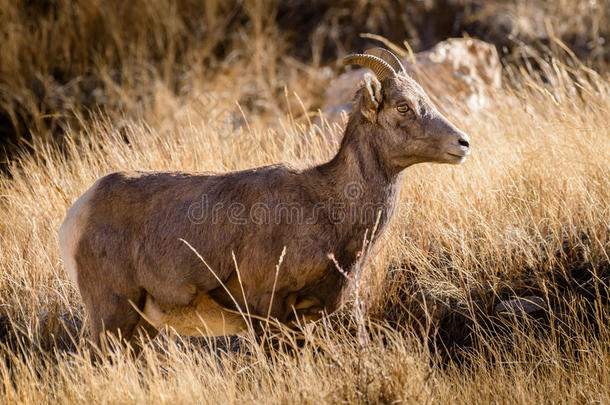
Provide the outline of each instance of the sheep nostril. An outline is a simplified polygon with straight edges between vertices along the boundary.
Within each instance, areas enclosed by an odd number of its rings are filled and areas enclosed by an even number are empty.
[[[469,142],[467,140],[462,138],[461,140],[460,138],[458,142],[460,146],[465,146],[463,147],[469,148]]]

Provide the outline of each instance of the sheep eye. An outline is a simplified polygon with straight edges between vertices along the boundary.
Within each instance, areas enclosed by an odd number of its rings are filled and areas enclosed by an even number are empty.
[[[404,105],[399,105],[396,107],[397,111],[403,114],[407,113],[410,109],[408,106],[403,104]]]

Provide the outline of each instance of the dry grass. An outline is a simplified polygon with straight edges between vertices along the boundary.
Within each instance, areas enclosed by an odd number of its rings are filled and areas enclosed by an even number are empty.
[[[90,363],[79,293],[66,276],[57,248],[56,231],[69,205],[99,176],[115,170],[134,169],[227,171],[283,161],[306,165],[328,159],[337,148],[338,127],[315,128],[307,118],[320,100],[319,84],[327,80],[327,72],[280,56],[285,43],[265,20],[265,2],[246,3],[248,39],[233,37],[234,55],[216,62],[214,74],[198,62],[180,58],[182,91],[175,91],[177,73],[158,74],[174,65],[164,56],[142,58],[150,75],[129,77],[131,62],[117,68],[127,77],[125,82],[108,81],[107,96],[117,100],[116,110],[72,118],[78,124],[66,129],[64,148],[47,142],[47,127],[34,121],[31,130],[41,135],[0,180],[0,401],[8,403],[107,403],[342,402],[480,403],[485,402],[610,402],[610,205],[610,86],[608,80],[557,50],[555,60],[536,59],[537,71],[522,63],[508,67],[506,88],[494,95],[494,106],[475,114],[458,105],[442,106],[455,123],[471,135],[474,155],[462,166],[423,165],[409,168],[403,185],[402,205],[389,232],[383,238],[380,255],[363,273],[361,298],[371,312],[363,321],[351,309],[295,333],[281,331],[272,350],[247,336],[238,349],[227,352],[167,335],[135,361],[124,349],[98,365]],[[550,308],[537,317],[502,319],[492,310],[499,300],[521,295],[542,296]],[[120,39],[124,28],[115,24],[108,27],[110,37]],[[156,13],[171,16],[170,1],[165,6]],[[153,49],[149,38],[135,49]],[[213,38],[196,46],[214,46]],[[167,37],[180,38],[178,30]]]

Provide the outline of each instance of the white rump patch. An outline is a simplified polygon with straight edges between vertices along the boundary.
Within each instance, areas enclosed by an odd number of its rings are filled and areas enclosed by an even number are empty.
[[[90,206],[90,200],[97,185],[97,180],[69,209],[64,220],[61,225],[58,234],[60,254],[63,260],[67,272],[70,278],[78,285],[78,269],[75,257],[78,244],[81,238],[82,232],[87,220]]]

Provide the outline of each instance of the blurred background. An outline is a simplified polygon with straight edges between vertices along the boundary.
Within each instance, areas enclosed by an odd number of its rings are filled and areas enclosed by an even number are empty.
[[[608,0],[413,0],[401,1],[379,0],[299,0],[287,1],[265,0],[136,0],[127,2],[118,0],[0,0],[0,160],[4,168],[17,150],[27,151],[37,139],[61,144],[67,128],[77,129],[94,116],[104,115],[116,123],[127,118],[141,118],[156,127],[165,119],[174,119],[181,106],[206,93],[214,82],[231,93],[246,113],[275,118],[290,106],[275,101],[283,96],[285,87],[304,95],[306,111],[316,111],[324,102],[324,95],[331,79],[341,72],[340,59],[348,53],[361,51],[380,42],[362,35],[368,33],[381,36],[394,44],[421,52],[450,37],[473,37],[489,42],[496,48],[503,65],[521,65],[531,57],[530,67],[536,71],[538,60],[566,48],[585,64],[603,74],[607,74],[610,57],[610,9]]]

